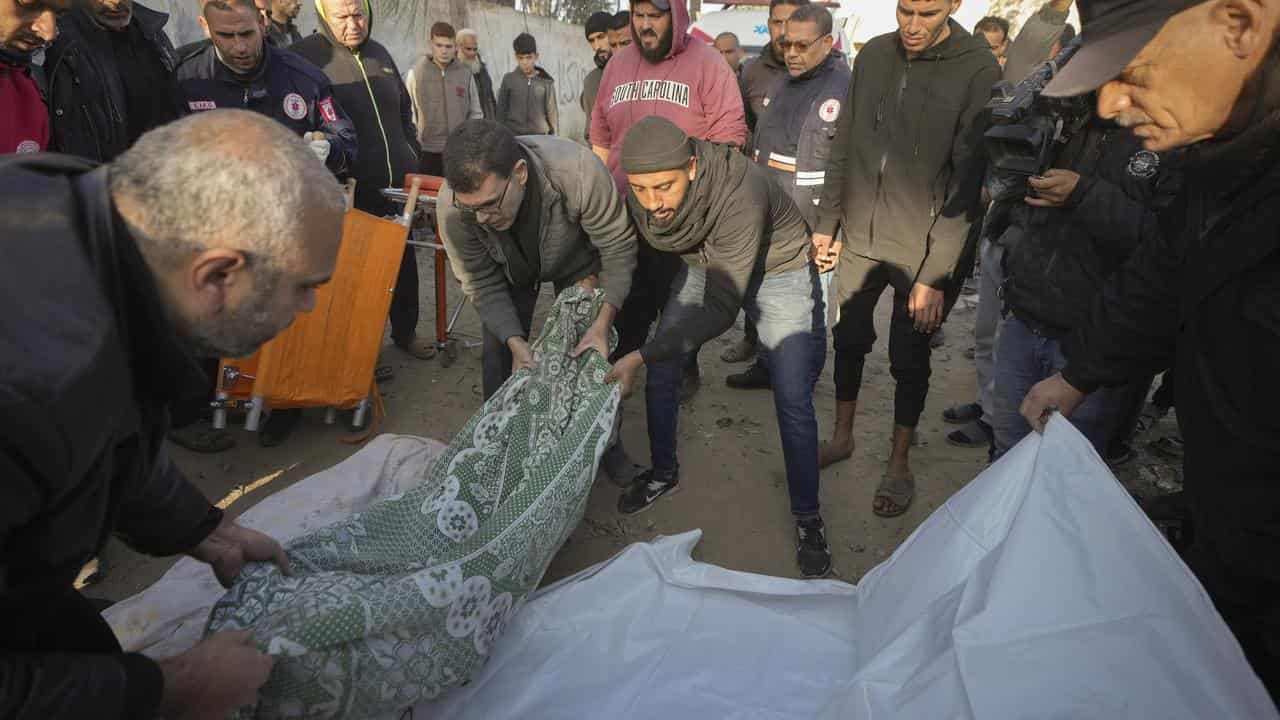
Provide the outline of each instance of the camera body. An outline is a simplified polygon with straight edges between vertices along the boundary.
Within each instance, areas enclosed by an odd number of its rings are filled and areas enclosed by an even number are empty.
[[[1029,193],[1028,178],[1041,175],[1049,168],[1060,146],[1092,116],[1090,95],[1066,98],[1051,98],[1043,95],[1043,89],[1079,48],[1080,39],[1076,38],[1051,60],[1045,62],[1024,79],[1016,84],[1004,80],[993,87],[992,97],[986,106],[992,122],[983,138],[989,161],[988,186],[994,202],[1015,198],[1019,201]]]

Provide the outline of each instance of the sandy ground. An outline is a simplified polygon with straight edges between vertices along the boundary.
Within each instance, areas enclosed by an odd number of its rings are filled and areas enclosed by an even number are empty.
[[[615,510],[619,489],[603,480],[593,489],[585,519],[553,562],[544,582],[550,582],[608,558],[628,544],[701,527],[704,533],[696,558],[734,569],[796,578],[794,528],[788,508],[783,461],[769,392],[727,389],[724,377],[746,366],[722,363],[719,352],[741,335],[738,327],[705,347],[701,355],[703,389],[683,408],[680,427],[681,491],[635,516],[622,516]],[[893,551],[920,522],[985,467],[986,452],[949,447],[944,438],[952,428],[941,421],[942,409],[974,397],[974,366],[963,354],[972,344],[973,307],[964,297],[946,324],[947,343],[934,353],[932,389],[911,458],[919,489],[914,504],[904,516],[886,521],[871,513],[871,499],[887,456],[892,417],[893,381],[888,372],[887,345],[888,298],[884,298],[876,316],[880,340],[868,360],[855,434],[857,446],[852,459],[826,469],[822,476],[821,500],[837,577],[854,582]],[[260,449],[253,434],[233,427],[237,448],[215,456],[198,455],[173,447],[174,459],[212,501],[229,500],[228,512],[236,515],[271,494],[348,457],[358,447],[341,442],[346,429],[324,425],[322,411],[307,411],[299,428],[284,447]],[[480,407],[480,348],[464,346],[479,339],[478,315],[468,306],[455,329],[463,346],[454,366],[446,368],[437,360],[417,361],[389,346],[383,360],[395,367],[395,379],[383,387],[386,413],[378,432],[424,435],[446,441]],[[103,556],[107,577],[86,589],[89,595],[118,601],[144,589],[167,570],[173,559],[147,558],[112,540]],[[1141,496],[1174,490],[1180,485],[1176,469],[1143,453],[1119,472],[1122,481]],[[624,442],[638,461],[648,460],[642,399],[637,395],[624,405]],[[434,295],[431,257],[419,249],[423,302],[420,331],[428,336],[434,333]],[[815,398],[822,437],[830,433],[835,405],[829,355],[826,369]],[[552,302],[549,293],[543,293],[535,328]],[[461,297],[455,285],[450,292],[450,309]],[[1158,432],[1172,429],[1168,419]]]

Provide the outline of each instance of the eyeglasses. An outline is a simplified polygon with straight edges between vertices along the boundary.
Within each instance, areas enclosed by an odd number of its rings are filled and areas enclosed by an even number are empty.
[[[827,34],[807,42],[795,41],[791,41],[784,38],[776,42],[779,48],[785,53],[793,49],[800,53],[806,53],[816,44],[821,42],[831,35]]]
[[[478,206],[468,206],[458,201],[455,193],[453,199],[453,204],[456,209],[474,214],[484,214],[488,215],[493,213],[502,207],[506,194],[510,187],[512,178],[514,175],[514,170],[509,177],[500,196],[496,199]]]

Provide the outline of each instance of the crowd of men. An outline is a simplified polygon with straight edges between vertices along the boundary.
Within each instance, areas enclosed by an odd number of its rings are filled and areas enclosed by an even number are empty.
[[[242,634],[214,634],[186,654],[158,663],[121,648],[71,580],[113,532],[144,553],[190,555],[211,564],[224,584],[248,561],[288,562],[277,542],[222,517],[167,459],[163,438],[209,452],[230,444],[197,420],[209,378],[192,359],[247,355],[288,325],[333,272],[345,202],[336,180],[356,179],[355,207],[380,216],[395,212],[378,191],[419,170],[445,177],[437,204],[439,237],[483,324],[483,389],[486,399],[514,372],[537,365],[528,337],[541,285],[600,290],[603,310],[572,353],[600,352],[627,397],[642,367],[650,462],[636,464],[618,439],[604,460],[623,514],[640,512],[678,488],[680,403],[700,385],[698,350],[745,315],[745,334],[724,359],[752,362],[729,386],[772,391],[796,531],[796,561],[804,577],[826,577],[832,567],[819,498],[819,470],[850,458],[866,357],[876,340],[874,310],[887,295],[890,374],[896,382],[890,446],[870,508],[886,519],[908,512],[917,491],[909,456],[930,387],[932,345],[969,279],[978,275],[974,356],[979,397],[942,413],[957,428],[948,441],[999,457],[1059,411],[1107,461],[1123,462],[1132,436],[1176,405],[1180,433],[1162,446],[1183,459],[1185,491],[1147,508],[1166,527],[1274,696],[1280,688],[1280,434],[1272,374],[1280,364],[1280,186],[1280,3],[1275,0],[1079,0],[1082,37],[1065,22],[1073,0],[1051,0],[1013,37],[1007,20],[985,17],[970,33],[953,19],[958,0],[899,0],[896,30],[861,45],[852,61],[839,49],[831,12],[806,0],[771,0],[768,46],[745,66],[738,37],[722,33],[711,46],[691,39],[686,5],[668,0],[635,0],[627,13],[591,15],[583,29],[595,65],[581,89],[588,143],[559,137],[557,91],[528,32],[511,41],[516,67],[494,86],[474,31],[435,22],[422,55],[405,74],[376,39],[367,0],[316,0],[320,31],[300,37],[297,0],[202,0],[200,21],[208,40],[175,50],[163,31],[166,17],[129,0],[0,0],[0,153],[0,208],[0,231],[10,252],[0,286],[15,308],[0,325],[6,375],[0,382],[0,625],[0,716],[218,717],[251,700],[272,665]],[[413,247],[403,257],[389,319],[393,344],[412,357],[430,358],[435,348],[417,334],[419,290]],[[829,440],[821,442],[813,398],[831,328],[836,407]],[[261,432],[263,444],[284,442],[299,415],[276,411]]]

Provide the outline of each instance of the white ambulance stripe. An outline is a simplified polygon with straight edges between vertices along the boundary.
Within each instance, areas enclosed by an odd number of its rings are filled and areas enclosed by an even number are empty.
[[[794,165],[796,162],[796,158],[782,155],[780,154],[771,152],[769,155],[769,159],[786,164]]]
[[[800,171],[796,173],[798,178],[809,179],[821,179],[825,178],[825,171]]]
[[[825,184],[825,180],[822,178],[801,178],[797,172],[796,186],[821,186]]]

